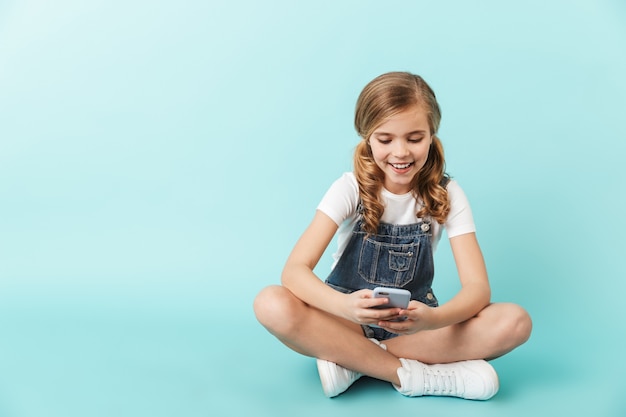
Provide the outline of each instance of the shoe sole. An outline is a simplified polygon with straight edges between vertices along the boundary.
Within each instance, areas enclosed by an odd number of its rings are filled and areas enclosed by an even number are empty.
[[[317,366],[320,379],[324,393],[327,397],[332,398],[340,393],[335,393],[336,389],[336,385],[335,382],[331,376],[333,372],[331,368],[334,364],[328,361],[319,359],[317,361]]]

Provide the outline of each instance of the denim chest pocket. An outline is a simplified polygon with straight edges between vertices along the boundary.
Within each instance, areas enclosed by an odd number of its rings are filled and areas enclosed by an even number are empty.
[[[358,267],[358,271],[361,278],[371,284],[398,287],[404,286],[413,280],[419,252],[419,241],[405,244],[392,244],[380,242],[369,238],[363,241],[359,258]]]

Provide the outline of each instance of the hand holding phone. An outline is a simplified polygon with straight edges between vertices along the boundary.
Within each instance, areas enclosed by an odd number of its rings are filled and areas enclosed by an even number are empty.
[[[373,298],[388,298],[388,303],[378,306],[372,308],[378,309],[399,308],[403,309],[407,309],[409,304],[410,300],[411,293],[407,290],[395,288],[376,287],[373,291]],[[406,317],[400,317],[390,321],[402,321],[406,320]]]

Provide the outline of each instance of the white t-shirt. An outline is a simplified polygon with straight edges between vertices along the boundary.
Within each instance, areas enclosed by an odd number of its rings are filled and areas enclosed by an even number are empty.
[[[339,227],[337,236],[338,250],[333,256],[334,260],[333,268],[343,252],[350,238],[353,228],[359,217],[357,210],[359,201],[358,184],[354,173],[350,172],[344,174],[333,183],[320,202],[317,209],[329,216]],[[450,203],[450,211],[444,224],[440,224],[435,221],[431,223],[432,237],[431,241],[434,254],[445,227],[449,238],[476,231],[471,209],[465,193],[455,180],[451,180],[447,186]],[[402,195],[394,194],[383,188],[381,195],[385,206],[381,222],[397,225],[412,224],[422,220],[417,218],[416,214],[421,205],[410,192]]]

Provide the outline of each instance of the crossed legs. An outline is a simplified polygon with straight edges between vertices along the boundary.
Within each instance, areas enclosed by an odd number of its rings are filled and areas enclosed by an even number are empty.
[[[321,311],[304,303],[286,288],[281,286],[271,286],[262,290],[255,300],[254,309],[258,320],[271,333],[287,346],[301,354],[333,362],[351,370],[398,385],[400,382],[397,371],[402,365],[399,358],[412,359],[425,363],[436,364],[455,362],[474,359],[491,359],[507,353],[523,343],[529,338],[532,325],[528,314],[519,306],[512,304],[491,304],[474,317],[462,323],[439,329],[401,336],[385,341],[386,351],[364,337],[359,325]]]

